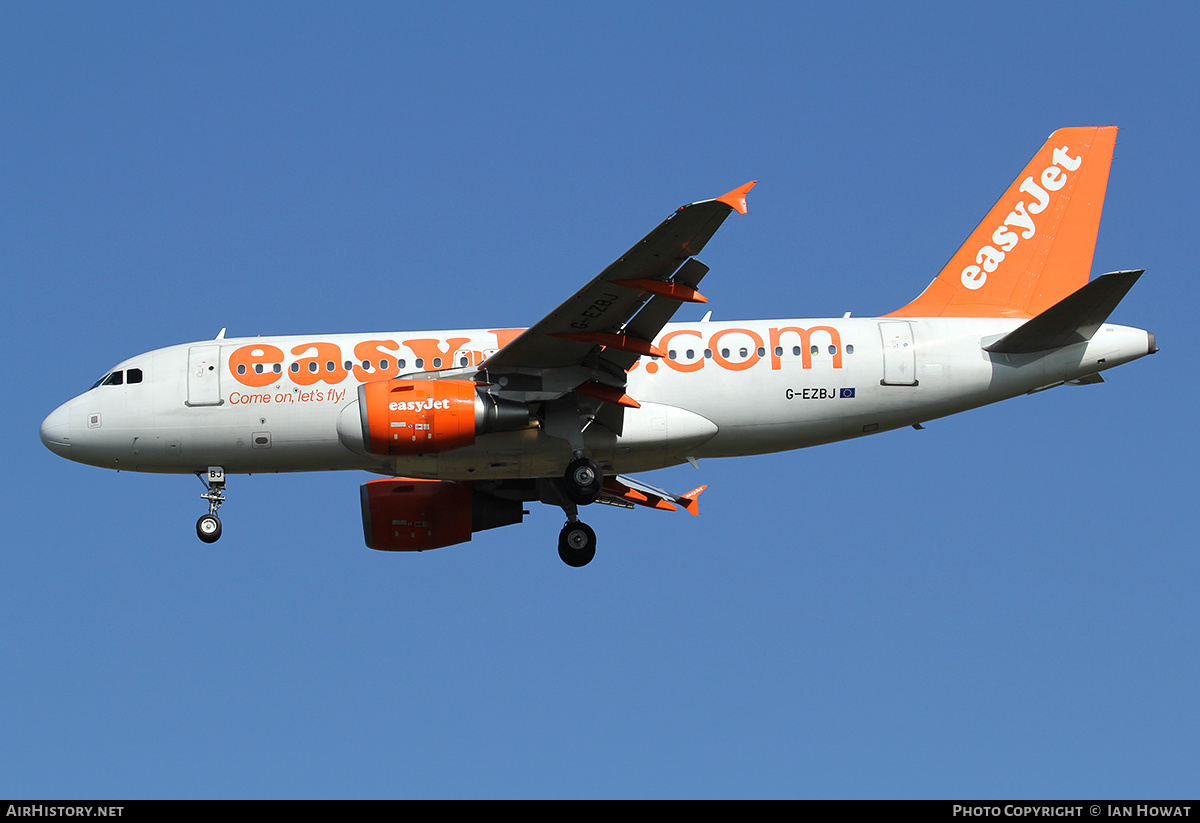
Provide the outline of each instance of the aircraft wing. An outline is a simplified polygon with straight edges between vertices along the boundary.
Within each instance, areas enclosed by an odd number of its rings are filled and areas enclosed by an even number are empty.
[[[635,504],[658,509],[673,511],[680,505],[693,516],[698,514],[698,497],[708,486],[703,485],[683,495],[672,493],[626,475],[612,477],[606,477],[601,494],[596,502],[631,509]]]
[[[599,367],[611,375],[621,375],[642,355],[662,356],[650,344],[682,302],[707,302],[695,289],[708,268],[694,258],[733,210],[746,213],[746,195],[756,180],[717,198],[683,206],[565,302],[486,360],[479,369],[492,374],[510,371],[529,371],[584,366]]]

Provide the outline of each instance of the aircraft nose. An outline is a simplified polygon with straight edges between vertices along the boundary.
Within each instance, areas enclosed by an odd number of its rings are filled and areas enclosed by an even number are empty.
[[[70,422],[68,404],[64,404],[53,411],[42,423],[40,429],[40,437],[45,446],[52,451],[62,456],[67,456],[70,445]]]

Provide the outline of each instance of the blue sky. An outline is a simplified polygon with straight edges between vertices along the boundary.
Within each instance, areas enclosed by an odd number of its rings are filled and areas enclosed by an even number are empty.
[[[1187,347],[1194,336],[1199,14],[1191,4],[1016,3],[975,9],[953,4],[243,4],[4,4],[0,10],[0,269],[10,378],[2,411],[12,450],[0,483],[6,533],[0,639],[0,797],[1196,797],[1199,571],[1195,535],[1197,391]],[[700,463],[646,477],[682,491],[707,482],[699,517],[604,509],[587,513],[601,540],[597,560],[581,572],[562,565],[554,550],[562,513],[538,506],[522,526],[482,533],[470,544],[417,555],[383,555],[362,547],[356,474],[232,477],[220,543],[202,546],[192,528],[203,507],[196,478],[108,472],[58,459],[37,440],[40,420],[119,361],[144,350],[216,336],[516,326],[536,321],[678,206],[759,178],[747,217],[730,219],[704,252],[715,319],[882,314],[922,290],[1053,129],[1069,125],[1121,126],[1093,270],[1147,269],[1112,319],[1156,332],[1161,353],[1107,373],[1105,385],[1058,389],[910,429],[795,453]]]

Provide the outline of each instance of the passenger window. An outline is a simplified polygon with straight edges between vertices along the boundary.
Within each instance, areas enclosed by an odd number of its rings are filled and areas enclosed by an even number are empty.
[[[847,344],[845,347],[845,354],[854,354],[854,348],[852,344]]]

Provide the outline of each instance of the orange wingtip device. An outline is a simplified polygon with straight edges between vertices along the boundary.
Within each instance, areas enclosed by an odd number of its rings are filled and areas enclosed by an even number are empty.
[[[747,205],[746,196],[750,189],[754,187],[758,181],[750,181],[742,186],[733,190],[718,198],[716,200],[728,205],[740,214],[747,214]]]
[[[687,502],[683,504],[686,510],[693,515],[698,515],[698,497],[707,487],[707,485],[703,485],[681,496]]]

